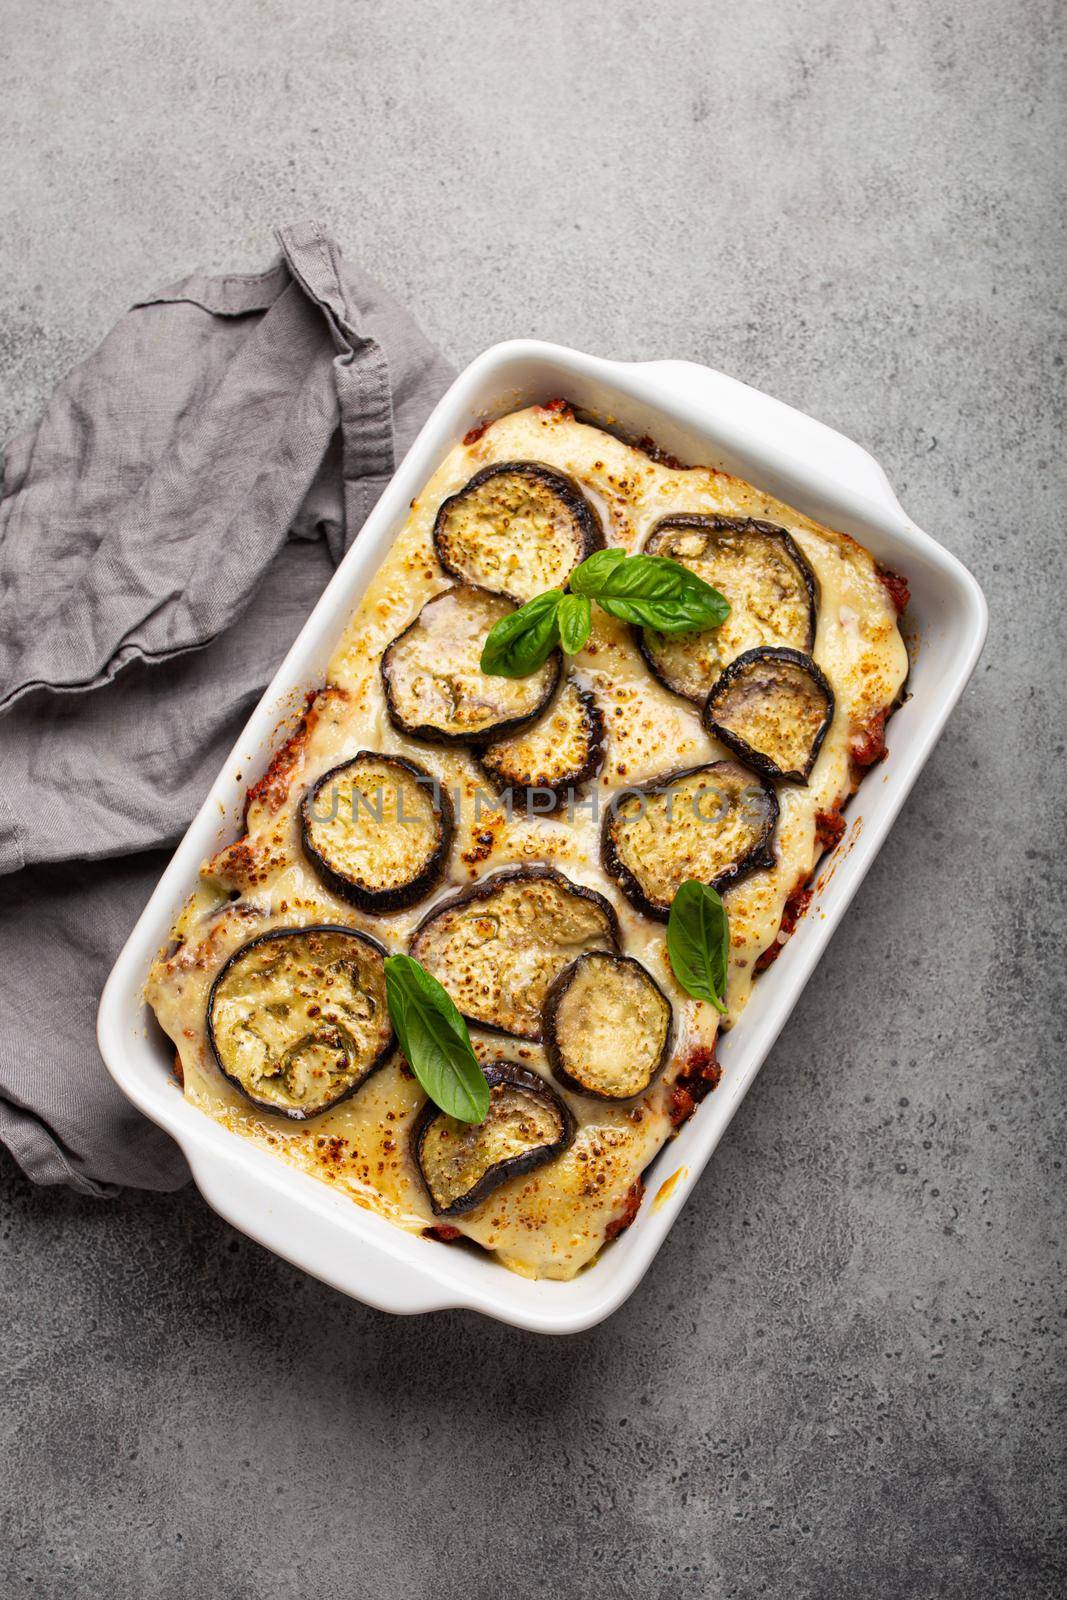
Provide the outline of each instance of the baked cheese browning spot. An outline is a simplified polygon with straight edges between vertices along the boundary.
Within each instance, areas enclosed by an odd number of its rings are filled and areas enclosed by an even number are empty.
[[[304,852],[327,887],[366,912],[391,912],[410,906],[430,892],[439,879],[449,856],[453,834],[453,812],[447,790],[423,767],[407,759],[365,751],[328,771],[308,790],[301,807],[301,834]]]
[[[257,1106],[299,1120],[315,1116],[352,1094],[391,1053],[396,1043],[388,1013],[382,947],[367,936],[343,927],[276,928],[249,941],[231,955],[212,983],[207,1010],[207,1034],[216,1061],[223,1074]]]
[[[447,990],[465,1018],[490,1029],[535,1041],[541,1038],[542,1010],[549,986],[562,968],[589,950],[618,950],[618,930],[614,911],[605,897],[575,884],[550,867],[509,869],[492,875],[473,888],[431,909],[412,936],[410,952]]]
[[[574,481],[543,464],[528,461],[492,464],[475,474],[463,489],[443,501],[434,524],[433,541],[439,562],[450,576],[524,602],[550,588],[563,587],[575,567],[605,541],[598,516]]]
[[[483,1069],[491,1091],[489,1112],[480,1124],[461,1123],[428,1102],[412,1129],[412,1151],[435,1216],[459,1216],[474,1209],[509,1179],[524,1175],[556,1159],[572,1142],[575,1131],[574,1119],[560,1097],[535,1073],[503,1060]]]
[[[560,974],[549,991],[545,1004],[544,1029],[546,1052],[557,1080],[573,1091],[606,1100],[628,1100],[644,1092],[666,1064],[671,1048],[673,1028],[672,1004],[648,971],[634,959],[595,951],[579,958]]]
[[[743,653],[726,668],[708,696],[702,717],[707,732],[722,741],[747,765],[766,776],[806,784],[834,715],[834,694],[824,674],[811,657],[790,649],[759,648]]]
[[[557,807],[598,774],[604,761],[605,719],[592,693],[580,686],[572,674],[564,683],[554,702],[541,718],[508,739],[491,743],[481,750],[479,759],[483,769],[500,794],[511,791],[513,802],[523,804],[535,790],[554,797]]]
[[[757,646],[781,645],[810,653],[815,641],[817,584],[810,565],[793,539],[782,527],[752,519],[694,513],[669,515],[658,522],[646,541],[645,552],[675,560],[720,591],[730,603],[730,614],[720,628],[673,636],[643,630],[641,649],[652,671],[670,690],[701,704],[725,665],[742,652]]]
[[[483,674],[479,660],[489,629],[515,609],[508,599],[472,586],[456,586],[428,600],[417,617],[386,649],[381,660],[381,677],[390,718],[401,734],[435,743],[482,743],[510,732],[537,716],[549,703],[560,677],[561,661],[557,651],[534,674],[514,679]]]
[[[602,828],[602,851],[605,869],[639,911],[665,922],[674,896],[683,881],[694,879],[720,891],[774,861],[774,835],[780,807],[771,784],[735,761],[722,761],[670,774],[615,797]]]

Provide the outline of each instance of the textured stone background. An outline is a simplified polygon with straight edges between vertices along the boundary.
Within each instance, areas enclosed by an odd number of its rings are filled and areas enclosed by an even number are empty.
[[[1049,761],[1063,734],[1064,495],[1060,315],[1063,41],[1054,0],[975,0],[958,7],[890,0],[632,4],[231,0],[227,5],[6,0],[0,61],[1,433],[31,419],[56,381],[139,293],[192,269],[254,269],[269,256],[272,223],[313,213],[408,303],[457,363],[503,336],[533,333],[620,357],[687,356],[720,366],[842,428],[878,455],[913,516],[971,564],[991,598],[992,636],[974,681],[842,930],[643,1288],[607,1326],[565,1342],[545,1342],[462,1314],[399,1322],[349,1303],[234,1234],[191,1193],[97,1204],[29,1188],[5,1161],[1,1593],[118,1599],[369,1594],[379,1600],[557,1594],[563,1596],[1030,1597],[1063,1593],[1055,1543],[1062,1446],[1057,1388],[1063,1048],[1062,790]]]

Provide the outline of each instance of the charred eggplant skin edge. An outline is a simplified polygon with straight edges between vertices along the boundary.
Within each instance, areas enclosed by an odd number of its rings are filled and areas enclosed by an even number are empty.
[[[603,764],[606,747],[606,727],[604,715],[592,692],[580,686],[576,689],[590,727],[589,750],[585,761],[581,767],[556,783],[543,785],[527,785],[509,782],[487,759],[488,751],[479,751],[476,756],[479,766],[498,795],[503,796],[509,791],[524,804],[531,795],[551,792],[555,799],[554,810],[558,810],[566,801],[569,794],[575,793],[597,776]],[[551,702],[542,715],[547,716],[552,712]]]
[[[412,932],[409,942],[410,953],[418,957],[417,943],[419,936],[440,915],[467,904],[489,899],[500,885],[507,882],[553,881],[568,891],[596,905],[605,914],[613,943],[612,953],[618,953],[622,944],[617,915],[610,901],[596,891],[578,884],[550,866],[530,866],[504,869],[492,874],[473,886],[443,900],[429,909]],[[464,1017],[481,1031],[511,1039],[524,1038],[497,1024],[478,1018]]]
[[[476,472],[463,487],[443,501],[437,512],[432,535],[435,554],[442,569],[459,583],[469,582],[460,569],[449,563],[443,552],[445,528],[451,509],[461,503],[466,496],[494,478],[507,474],[537,479],[548,487],[563,503],[574,518],[579,531],[581,543],[575,566],[606,544],[604,532],[598,515],[576,482],[556,469],[535,461],[516,461],[490,464]],[[516,605],[521,603],[515,596],[507,595]]]
[[[576,1121],[568,1106],[538,1074],[507,1061],[497,1061],[482,1068],[490,1088],[505,1083],[518,1087],[551,1103],[561,1116],[562,1130],[560,1139],[551,1145],[541,1146],[493,1165],[471,1189],[447,1208],[438,1207],[424,1175],[421,1160],[421,1148],[426,1133],[433,1121],[445,1114],[431,1101],[427,1101],[415,1119],[411,1134],[411,1152],[432,1211],[436,1217],[450,1218],[464,1215],[477,1207],[496,1189],[510,1179],[530,1172],[556,1159],[568,1149],[576,1133]]]
[[[249,1093],[246,1087],[226,1069],[216,1042],[214,1026],[214,1004],[217,990],[231,967],[249,950],[266,943],[297,935],[321,933],[341,934],[360,940],[384,959],[388,952],[380,942],[369,934],[343,924],[318,923],[304,926],[288,926],[271,929],[240,945],[227,959],[216,975],[209,992],[206,1010],[207,1034],[213,1057],[221,1073],[257,1109],[295,1121],[306,1122],[332,1109],[356,1093],[374,1072],[378,1071],[394,1053],[397,1043],[395,1034],[391,1027],[388,1037],[375,1058],[361,1077],[330,1101],[311,1110],[287,1109],[258,1099]]]
[[[366,913],[389,913],[409,908],[430,893],[442,875],[450,855],[454,833],[454,813],[448,790],[426,769],[404,757],[361,751],[356,756],[329,769],[308,789],[300,808],[301,841],[304,853],[328,889]],[[320,791],[351,768],[366,763],[378,763],[398,768],[430,790],[437,819],[438,843],[431,859],[415,878],[393,889],[374,891],[354,883],[332,868],[316,848],[312,838],[310,812]]]
[[[620,1104],[635,1100],[645,1093],[662,1073],[671,1057],[675,1034],[674,1009],[666,993],[648,970],[633,957],[612,954],[611,959],[618,964],[637,968],[667,1004],[669,1021],[659,1058],[645,1085],[630,1096],[610,1095],[591,1089],[570,1074],[564,1066],[557,1036],[557,1016],[559,1007],[567,991],[591,953],[586,953],[579,957],[561,972],[549,988],[543,1011],[543,1035],[545,1051],[554,1077],[564,1086],[576,1094],[614,1104]]]
[[[550,704],[559,686],[563,665],[561,652],[556,648],[548,658],[553,670],[541,700],[533,710],[520,716],[508,717],[478,732],[450,732],[429,724],[410,723],[397,710],[391,677],[390,654],[421,622],[424,606],[417,616],[388,644],[382,655],[379,669],[389,718],[398,731],[413,739],[436,745],[475,748],[501,739],[525,727],[542,715]],[[494,591],[482,590],[485,594],[514,603],[509,596],[497,595]],[[453,587],[430,599],[426,604],[456,591]],[[480,586],[465,584],[456,586],[474,590]]]
[[[667,923],[670,908],[662,908],[648,898],[638,881],[622,861],[616,850],[612,833],[616,805],[634,794],[654,794],[715,764],[703,763],[696,766],[673,770],[642,785],[620,791],[605,816],[601,832],[601,853],[604,869],[635,907],[654,920]],[[756,871],[774,866],[776,859],[774,845],[779,809],[777,796],[771,784],[759,774],[753,774],[753,782],[760,787],[768,803],[768,823],[762,839],[757,842],[749,853],[716,878],[710,886],[720,893]]]
[[[702,714],[702,721],[707,732],[726,746],[746,765],[766,779],[806,784],[833,720],[836,703],[833,689],[822,670],[811,656],[788,647],[756,647],[741,654],[726,667],[708,695]],[[714,717],[715,702],[750,665],[763,661],[785,661],[805,671],[824,694],[826,705],[824,717],[810,748],[808,759],[803,769],[785,771],[769,757],[749,746],[746,741],[729,728],[718,723]]]
[[[648,548],[658,534],[673,529],[712,532],[743,532],[752,530],[779,543],[802,575],[808,598],[809,624],[807,646],[810,651],[814,646],[817,624],[819,592],[816,576],[807,558],[788,531],[784,527],[757,519],[733,517],[717,513],[694,513],[671,513],[658,520],[649,532],[643,548],[648,553],[656,553]],[[641,654],[653,675],[672,693],[678,693],[664,677],[646,641],[646,629],[634,628],[633,634]]]

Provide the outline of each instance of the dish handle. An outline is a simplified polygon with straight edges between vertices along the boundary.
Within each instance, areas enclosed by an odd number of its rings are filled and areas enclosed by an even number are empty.
[[[667,360],[635,364],[669,395],[689,397],[702,407],[711,409],[736,427],[739,437],[756,435],[773,442],[774,449],[794,467],[828,473],[847,484],[858,498],[873,502],[898,521],[908,520],[880,465],[862,446],[823,423],[715,369],[683,360]]]
[[[211,1207],[235,1227],[302,1270],[380,1310],[405,1316],[450,1308],[460,1303],[455,1292],[438,1283],[421,1262],[416,1266],[404,1261],[393,1243],[414,1245],[428,1251],[445,1247],[402,1234],[394,1241],[392,1224],[376,1218],[391,1233],[380,1244],[352,1230],[340,1214],[331,1214],[338,1198],[327,1191],[321,1197],[313,1191],[297,1204],[291,1189],[276,1192],[272,1171],[248,1172],[242,1151],[232,1155],[187,1141],[182,1143],[197,1188]]]

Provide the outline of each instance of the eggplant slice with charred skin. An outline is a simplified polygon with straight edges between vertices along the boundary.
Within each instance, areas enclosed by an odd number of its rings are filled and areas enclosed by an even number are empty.
[[[780,807],[773,786],[738,762],[726,760],[675,772],[615,796],[601,830],[604,868],[635,907],[649,916],[666,922],[675,892],[686,879],[695,879],[719,891],[774,862],[774,834]]]
[[[608,1101],[629,1100],[645,1091],[669,1059],[673,1033],[672,1003],[651,975],[636,959],[593,951],[580,957],[561,973],[550,988],[544,1008],[544,1041],[547,1055],[556,1079],[572,1091]]]
[[[526,1174],[558,1158],[574,1140],[575,1119],[560,1097],[535,1073],[504,1060],[483,1068],[491,1093],[489,1112],[481,1124],[470,1124],[456,1120],[428,1101],[412,1127],[412,1151],[435,1215],[454,1218],[472,1210],[508,1179]]]
[[[708,696],[702,718],[707,731],[733,751],[748,766],[767,777],[806,784],[833,718],[835,701],[832,687],[812,657],[792,649],[758,648],[743,653],[726,668]]]
[[[645,553],[675,560],[720,591],[730,603],[730,614],[720,628],[670,636],[645,629],[640,638],[642,652],[653,673],[672,691],[701,705],[724,667],[740,653],[756,646],[786,646],[810,653],[815,643],[817,586],[811,566],[789,533],[776,525],[751,519],[693,513],[668,515],[656,524],[645,544]]]
[[[617,951],[619,939],[615,912],[604,896],[575,884],[551,867],[534,867],[503,870],[431,909],[414,932],[409,952],[445,987],[467,1020],[492,1030],[535,1041],[541,1038],[541,1015],[546,994],[557,973],[590,949]]]
[[[478,760],[490,781],[501,795],[511,792],[513,805],[533,800],[535,791],[554,798],[555,810],[600,772],[604,757],[605,731],[604,717],[592,693],[570,676],[564,683],[554,703],[540,719],[509,738],[487,745],[480,752]]]
[[[502,737],[538,716],[550,701],[560,678],[561,656],[554,650],[544,665],[528,676],[514,679],[484,674],[479,663],[489,629],[515,609],[509,599],[472,586],[456,586],[428,600],[417,617],[384,651],[380,670],[390,719],[400,732],[427,742],[481,744]]]
[[[550,588],[563,587],[576,565],[604,544],[603,530],[596,513],[574,481],[541,463],[522,461],[493,464],[476,473],[465,487],[442,503],[436,518],[432,539],[439,562],[448,574],[463,583],[477,585],[523,603]]]
[[[258,1107],[299,1121],[317,1116],[355,1092],[390,1055],[396,1042],[388,1013],[382,946],[352,928],[330,925],[277,928],[248,941],[230,956],[213,981],[207,1005],[207,1036],[220,1071]]]
[[[447,790],[423,767],[407,759],[363,750],[350,760],[330,769],[308,790],[301,807],[301,830],[304,852],[327,888],[368,913],[386,913],[412,906],[433,889],[447,862],[453,835],[453,810]]]

